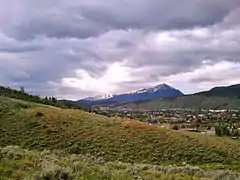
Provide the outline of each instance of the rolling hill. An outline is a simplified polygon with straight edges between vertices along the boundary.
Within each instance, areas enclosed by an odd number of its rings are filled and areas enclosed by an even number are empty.
[[[207,109],[240,109],[240,85],[231,85],[233,86],[221,87],[217,87],[212,89],[208,91],[198,93],[190,95],[181,96],[179,97],[167,98],[155,99],[150,101],[146,101],[133,103],[128,103],[117,105],[115,106],[118,108],[139,109],[140,110],[157,110],[165,108],[178,108]]]
[[[227,97],[232,97],[236,98],[234,97],[240,98],[240,84],[235,84],[237,85],[226,86],[220,87],[216,87],[212,89],[209,91],[197,93],[198,95],[209,96]]]
[[[118,162],[134,164],[142,164],[141,167],[145,164],[149,164],[146,168],[152,171],[147,174],[155,172],[148,167],[159,167],[174,164],[178,166],[185,164],[195,165],[204,169],[216,169],[220,168],[240,171],[240,142],[225,138],[215,137],[209,137],[199,134],[168,130],[136,121],[132,121],[127,119],[111,118],[85,112],[80,110],[62,109],[55,107],[40,105],[19,100],[0,97],[0,145],[4,150],[6,147],[19,146],[19,151],[23,153],[29,151],[29,157],[15,151],[7,148],[8,156],[0,155],[0,173],[4,173],[8,177],[12,177],[15,171],[9,171],[3,167],[13,168],[14,166],[10,163],[24,163],[25,171],[19,174],[20,177],[25,177],[24,173],[29,168],[34,170],[30,173],[36,173],[40,170],[34,165],[37,161],[39,156],[44,159],[45,157],[40,151],[46,152],[46,150],[60,150],[64,152],[56,151],[59,155],[60,160],[56,160],[52,159],[52,163],[56,163],[60,166],[67,166],[69,161],[73,162],[70,158],[78,158],[74,154],[99,158],[103,158],[104,162]],[[72,173],[83,173],[85,169],[75,169],[71,166]],[[99,166],[92,164],[90,172],[97,170]],[[46,156],[46,158],[51,158],[50,151]],[[138,165],[128,165],[132,167],[138,167]],[[3,155],[5,150],[0,151]],[[18,157],[18,161],[13,160]],[[144,173],[144,169],[140,172]],[[145,174],[140,176],[148,176]]]

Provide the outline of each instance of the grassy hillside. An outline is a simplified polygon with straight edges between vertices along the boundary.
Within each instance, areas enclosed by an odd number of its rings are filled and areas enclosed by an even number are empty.
[[[153,110],[157,110],[165,108],[186,108],[203,109],[201,108],[210,109],[240,109],[240,99],[235,97],[225,97],[215,96],[195,95],[190,95],[188,96],[184,96],[175,98],[157,99],[150,101],[141,102],[135,103],[131,103],[118,106],[116,107],[120,108],[124,108]]]
[[[38,104],[33,102],[29,102],[17,99],[14,99],[6,97],[0,96],[0,118],[8,117],[9,115],[13,115],[18,112],[24,109],[39,107],[51,108],[55,108],[57,107],[48,106],[50,105]]]
[[[31,95],[25,92],[23,87],[21,87],[21,90],[11,89],[13,88],[5,87],[0,85],[0,96],[2,96],[6,97],[19,99],[27,101],[39,103],[49,105],[57,106],[57,99],[53,97],[47,97],[43,98],[37,95]]]
[[[63,108],[82,109],[83,107],[73,101],[63,100],[58,100],[54,97],[47,97],[43,98],[37,95],[32,95],[25,92],[23,87],[22,86],[21,90],[12,89],[8,87],[5,87],[0,85],[0,96],[3,97],[13,98],[16,99],[34,103],[38,103],[40,104],[53,106]]]
[[[240,142],[225,138],[209,137],[200,134],[177,132],[165,130],[155,126],[150,126],[144,123],[120,119],[107,118],[99,115],[91,114],[78,110],[60,109],[48,106],[37,105],[37,104],[0,97],[0,147],[15,145],[32,150],[44,151],[44,149],[55,150],[63,150],[69,153],[76,154],[89,155],[99,158],[104,158],[107,162],[120,161],[126,163],[152,164],[159,165],[174,164],[179,165],[186,163],[199,166],[205,169],[213,168],[215,169],[222,168],[240,171]]]
[[[213,96],[228,97],[232,97],[239,98],[240,96],[240,84],[236,84],[236,85],[227,86],[223,87],[216,87],[210,90],[211,91],[202,92],[198,93],[198,94],[206,96]]]
[[[240,178],[240,173],[235,173],[228,171],[222,171],[204,170],[204,169],[186,164],[181,166],[160,166],[148,164],[133,164],[118,162],[108,162],[101,158],[96,158],[88,156],[69,154],[63,151],[51,151],[45,150],[40,152],[38,151],[31,151],[15,146],[8,146],[0,149],[0,180],[19,179],[47,180],[75,179],[82,180],[132,180],[136,179],[149,180],[156,180],[163,179],[161,180],[174,179],[178,180],[217,179],[219,180],[224,179],[236,179]]]

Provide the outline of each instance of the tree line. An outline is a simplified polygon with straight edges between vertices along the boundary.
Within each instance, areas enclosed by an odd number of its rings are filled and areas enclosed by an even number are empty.
[[[81,107],[75,103],[70,103],[67,101],[58,101],[57,98],[53,97],[41,97],[38,95],[32,95],[25,92],[24,87],[21,87],[20,90],[13,89],[8,87],[0,86],[0,96],[2,96],[17,99],[21,99],[21,100],[33,102],[48,105],[55,106],[63,108],[68,108],[81,109]]]
[[[238,129],[239,126],[237,125],[234,126],[229,124],[219,124],[219,125],[215,127],[215,132],[217,136],[231,136],[240,137],[240,133]]]

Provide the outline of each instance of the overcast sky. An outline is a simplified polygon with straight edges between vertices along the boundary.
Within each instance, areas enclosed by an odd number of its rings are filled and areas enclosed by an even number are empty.
[[[163,83],[166,83],[187,93],[191,93],[209,89],[215,86],[227,85],[240,83],[240,0],[85,0],[0,0],[0,84],[17,88],[23,85],[28,92],[45,96],[55,96],[59,98],[78,99],[88,96],[129,92]]]

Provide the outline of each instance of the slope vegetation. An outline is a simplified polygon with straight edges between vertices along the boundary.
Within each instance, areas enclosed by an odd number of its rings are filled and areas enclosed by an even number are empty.
[[[133,164],[118,162],[108,162],[101,158],[96,158],[89,156],[70,154],[63,151],[53,151],[45,150],[40,152],[38,151],[31,151],[15,146],[9,146],[2,148],[0,146],[0,174],[1,180],[18,179],[49,180],[74,180],[72,179],[81,180],[132,180],[137,179],[148,180],[171,179],[184,180],[213,179],[211,180],[220,179],[240,179],[240,173],[228,171],[212,170],[204,170],[204,169],[186,164],[180,167],[178,166],[162,166],[147,164]]]
[[[229,97],[235,97],[239,98],[240,96],[240,84],[236,84],[236,85],[227,86],[223,87],[216,87],[212,89],[209,91],[199,93],[197,94],[208,96],[212,96]]]
[[[196,134],[170,131],[165,130],[155,126],[150,126],[144,123],[120,119],[108,118],[101,116],[84,112],[79,110],[59,109],[54,107],[40,106],[36,104],[27,104],[23,101],[17,101],[6,98],[0,98],[0,110],[1,114],[0,123],[0,146],[4,147],[12,145],[17,145],[23,148],[41,150],[47,149],[52,150],[63,150],[69,153],[88,155],[89,153],[95,157],[101,157],[108,161],[119,161],[129,163],[143,163],[160,165],[161,164],[177,164],[188,163],[206,167],[208,168],[221,166],[221,168],[240,170],[240,142],[223,138],[211,137]]]

